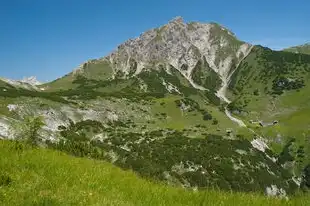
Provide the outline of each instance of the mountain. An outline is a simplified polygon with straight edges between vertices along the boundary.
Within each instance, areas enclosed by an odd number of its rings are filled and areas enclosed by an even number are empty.
[[[84,73],[89,78],[99,78],[108,77],[113,78],[117,75],[124,77],[128,77],[139,74],[144,71],[155,70],[162,68],[168,72],[171,66],[179,72],[197,89],[204,90],[207,82],[202,82],[197,76],[199,72],[206,76],[216,73],[219,82],[225,82],[231,70],[251,49],[251,45],[240,41],[235,37],[233,33],[217,24],[213,23],[207,24],[203,24],[194,22],[186,24],[181,17],[177,17],[162,27],[150,30],[144,33],[139,37],[135,39],[130,39],[123,44],[118,46],[116,50],[106,57],[96,60],[88,61],[75,70],[71,75]],[[208,71],[199,71],[202,69],[196,69],[201,63]],[[106,73],[99,72],[97,68],[104,68]],[[200,86],[196,81],[202,84]]]
[[[9,82],[0,83],[0,115],[1,137],[6,138],[14,138],[19,132],[19,125],[23,125],[24,118],[30,116],[40,116],[44,118],[45,126],[40,130],[41,144],[47,147],[63,151],[76,156],[85,156],[109,161],[122,168],[133,170],[143,177],[165,181],[171,184],[194,189],[218,188],[226,191],[263,192],[269,195],[284,197],[293,194],[305,185],[307,166],[310,162],[309,125],[309,108],[308,82],[310,67],[309,55],[273,50],[241,41],[230,31],[219,24],[213,23],[184,22],[183,18],[177,17],[161,27],[150,30],[133,39],[126,41],[105,57],[86,61],[70,73],[54,81],[30,88],[17,86]]]
[[[119,46],[117,50],[105,58],[110,62],[113,67],[114,71],[121,71],[127,75],[131,73],[138,74],[144,69],[156,67],[158,64],[171,65],[176,69],[197,89],[202,89],[206,82],[202,82],[202,85],[198,85],[193,78],[194,74],[193,72],[198,62],[202,62],[207,67],[217,73],[223,82],[226,81],[233,64],[237,64],[246,54],[250,50],[250,45],[239,41],[231,32],[216,24],[206,24],[194,23],[186,24],[181,17],[178,17],[162,27],[146,32],[136,39],[130,40]],[[135,65],[134,69],[131,65]]]
[[[0,85],[9,85],[15,87],[23,88],[28,89],[38,90],[37,86],[38,86],[42,83],[37,80],[36,77],[32,76],[33,77],[25,77],[21,80],[15,80],[3,78],[0,78]]]
[[[303,45],[297,46],[296,46],[282,50],[285,51],[297,53],[309,54],[310,56],[310,44],[308,43]]]
[[[41,82],[37,80],[35,76],[30,76],[32,77],[25,77],[20,81],[31,85],[38,86],[36,85],[41,85],[42,83]]]

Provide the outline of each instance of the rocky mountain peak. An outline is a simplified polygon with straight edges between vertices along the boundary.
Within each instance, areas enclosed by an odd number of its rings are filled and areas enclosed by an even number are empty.
[[[227,78],[230,71],[246,54],[250,49],[250,45],[240,41],[227,29],[217,24],[211,23],[197,23],[199,22],[184,23],[183,17],[176,17],[163,26],[145,32],[135,39],[131,39],[122,44],[113,52],[105,58],[110,62],[115,71],[121,71],[127,74],[137,74],[146,69],[156,69],[158,64],[165,65],[171,65],[178,70],[190,81],[192,72],[199,60],[205,59],[210,67],[219,74],[222,79]],[[132,65],[136,65],[134,68]]]
[[[42,84],[43,83],[39,82],[35,76],[30,76],[32,77],[25,77],[21,80],[15,80],[3,78],[0,78],[3,81],[8,83],[9,84],[15,85],[26,84],[33,86],[37,86]]]
[[[173,23],[176,24],[184,24],[184,20],[183,17],[179,16],[176,17],[169,21],[171,22],[168,23],[173,24]]]
[[[21,82],[29,84],[35,86],[42,84],[43,83],[39,82],[35,76],[30,76],[32,77],[25,77],[21,80],[19,81]]]
[[[39,90],[37,86],[41,85],[42,83],[37,80],[36,77],[32,76],[30,77],[25,77],[21,80],[15,80],[3,78],[0,78],[0,80],[12,86],[17,87],[33,90]]]

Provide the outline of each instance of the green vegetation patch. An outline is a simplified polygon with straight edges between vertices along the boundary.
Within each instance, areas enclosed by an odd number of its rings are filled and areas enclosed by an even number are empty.
[[[215,190],[196,192],[186,190],[179,188],[175,188],[151,181],[143,180],[130,171],[124,171],[110,164],[103,161],[96,161],[84,158],[77,158],[66,155],[63,153],[46,149],[42,149],[23,147],[22,151],[15,149],[15,142],[4,141],[0,141],[0,148],[1,152],[0,161],[0,169],[8,172],[14,181],[7,187],[0,187],[0,204],[5,205],[101,205],[185,205],[254,205],[270,205],[274,206],[291,205],[308,205],[309,196],[299,197],[293,197],[289,201],[278,199],[264,197],[263,195],[250,193],[228,193]]]

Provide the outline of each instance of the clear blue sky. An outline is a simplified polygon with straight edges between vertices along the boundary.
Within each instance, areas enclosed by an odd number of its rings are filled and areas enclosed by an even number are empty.
[[[89,59],[105,56],[120,44],[129,38],[135,37],[148,29],[162,25],[166,23],[175,16],[182,16],[186,21],[217,22],[232,30],[240,39],[251,43],[264,45],[275,49],[279,49],[290,46],[310,42],[310,0],[237,0],[233,1],[227,0],[158,0],[154,1],[138,0],[19,0],[0,0],[0,76],[8,78],[19,79],[25,76],[37,76],[41,81],[52,80],[71,71],[81,63]]]

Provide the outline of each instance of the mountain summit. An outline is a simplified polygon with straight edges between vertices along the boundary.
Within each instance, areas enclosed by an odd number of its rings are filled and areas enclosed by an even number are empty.
[[[30,76],[32,77],[25,77],[21,80],[15,80],[3,78],[0,78],[1,81],[5,82],[10,85],[16,87],[24,88],[29,89],[39,89],[36,87],[42,84],[42,83],[37,80],[35,76]]]
[[[217,73],[218,73],[223,82],[227,79],[228,75],[243,57],[249,52],[251,45],[247,43],[238,40],[234,34],[225,28],[215,23],[199,23],[197,22],[185,23],[182,17],[176,17],[167,24],[161,27],[150,30],[142,34],[137,39],[131,39],[122,44],[113,52],[105,58],[110,62],[115,71],[121,71],[128,75],[131,73],[138,74],[143,70],[149,68],[155,68],[159,65],[171,65],[179,71],[191,82],[194,87],[201,88],[195,84],[192,78],[193,71],[199,61],[205,61],[208,66]],[[137,65],[132,72],[132,64]]]
[[[43,84],[39,81],[37,79],[35,76],[30,76],[32,77],[25,77],[21,80],[20,81],[24,83],[27,83],[34,86],[40,85]]]

